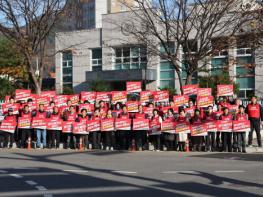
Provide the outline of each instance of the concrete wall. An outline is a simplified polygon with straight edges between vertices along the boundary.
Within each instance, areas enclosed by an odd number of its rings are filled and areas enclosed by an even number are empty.
[[[262,98],[263,98],[263,46],[262,46],[256,50],[255,53],[255,65],[256,63],[255,72],[256,76],[255,77],[255,83],[256,95]]]

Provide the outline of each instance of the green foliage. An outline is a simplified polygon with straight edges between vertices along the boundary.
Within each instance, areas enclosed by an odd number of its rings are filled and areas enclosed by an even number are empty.
[[[9,80],[7,79],[9,78],[0,78],[0,100],[3,100],[4,99],[6,95],[13,95],[13,92],[14,94],[16,88],[13,83]]]
[[[234,92],[236,95],[239,91],[239,84],[236,83],[232,80],[227,72],[223,72],[223,73],[219,75],[215,75],[211,76],[212,75],[199,77],[199,87],[204,88],[212,88],[212,94],[215,98],[217,94],[217,85],[232,84],[234,85]]]
[[[91,90],[97,92],[101,92],[106,91],[104,92],[111,91],[111,87],[110,84],[102,80],[98,79],[99,80],[92,81],[91,84]]]
[[[73,87],[64,86],[63,89],[63,95],[70,95],[74,94],[74,92],[72,88]]]

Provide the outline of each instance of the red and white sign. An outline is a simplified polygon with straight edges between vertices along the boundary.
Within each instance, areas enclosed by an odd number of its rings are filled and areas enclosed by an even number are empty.
[[[213,120],[215,121],[209,121],[203,124],[207,125],[206,126],[207,132],[217,132],[217,121]]]
[[[188,122],[181,122],[176,124],[176,128],[175,129],[176,133],[183,133],[181,132],[186,133],[190,133],[190,126]]]
[[[183,94],[186,95],[197,95],[198,91],[198,84],[194,84],[196,85],[187,85],[183,86]]]
[[[149,116],[151,117],[153,114],[153,112],[154,108],[152,107],[143,107],[143,112]]]
[[[175,133],[176,123],[176,122],[168,120],[166,120],[162,122],[161,127],[161,131],[166,133],[170,133],[174,134]]]
[[[3,120],[0,127],[0,131],[2,131],[10,133],[14,133],[16,128],[16,124],[17,125],[15,121],[13,121]]]
[[[152,135],[157,135],[161,134],[161,123],[158,121],[154,119],[155,120],[150,121],[150,127],[149,134]]]
[[[131,130],[131,119],[116,118],[118,119],[115,120],[115,129],[118,130]]]
[[[111,93],[109,92],[97,92],[96,95],[96,101],[102,101],[109,102],[111,99]]]
[[[15,97],[17,101],[22,100],[26,100],[30,98],[31,96],[31,90],[27,90],[17,89],[15,92]]]
[[[94,104],[80,104],[79,107],[79,111],[80,113],[82,109],[86,109],[88,113],[89,112],[95,111],[94,110]]]
[[[56,92],[54,91],[42,91],[40,95],[42,97],[46,97],[46,96],[50,98],[54,98],[56,96]]]
[[[116,104],[118,102],[123,103],[127,102],[127,92],[125,91],[113,91],[112,94],[112,103]]]
[[[15,103],[16,104],[3,103],[2,105],[2,109],[3,113],[7,113],[9,108],[12,108],[13,110],[13,114],[18,114],[19,112],[19,105]]]
[[[114,118],[110,118],[106,119],[102,119],[101,122],[101,130],[102,132],[109,131],[113,131],[115,130],[114,125]]]
[[[96,98],[96,92],[81,92],[80,97],[81,97],[81,101],[84,102],[85,101],[89,101],[90,103],[94,103]]]
[[[246,120],[242,121],[233,121],[233,132],[246,132],[250,131],[250,121]]]
[[[65,133],[72,133],[73,127],[73,125],[74,121],[63,121],[62,124],[62,132]]]
[[[230,96],[234,94],[233,89],[234,91],[234,89],[233,85],[217,85],[217,94],[218,98],[220,96]]]
[[[58,95],[54,97],[54,101],[55,103],[58,107],[62,106],[66,106],[67,104],[68,96],[66,95]]]
[[[154,101],[157,102],[169,102],[169,92],[167,91],[156,91],[153,93]]]
[[[37,97],[36,100],[37,106],[40,106],[38,105],[43,104],[45,106],[49,106],[50,101],[50,97],[46,96],[39,96],[41,97]]]
[[[100,120],[88,120],[87,123],[87,132],[91,132],[100,131]]]
[[[135,101],[128,101],[126,104],[128,112],[138,112],[138,110],[139,102]]]
[[[191,125],[191,136],[206,136],[207,134],[207,132],[205,124],[199,123],[201,124],[197,124]]]
[[[142,85],[140,81],[136,82],[126,82],[126,91],[129,93],[137,92],[141,92],[142,89],[141,88]]]
[[[87,126],[85,121],[80,121],[82,122],[74,122],[73,125],[73,133],[76,134],[88,134],[87,130]]]
[[[64,122],[60,119],[54,118],[49,118],[51,119],[47,119],[47,123],[46,126],[48,130],[62,130],[62,122]]]
[[[34,117],[32,120],[31,127],[37,129],[46,129],[46,119],[44,118],[38,118]]]
[[[217,122],[217,128],[219,132],[232,132],[232,129],[233,125],[232,121],[228,121],[220,120]]]
[[[152,97],[152,91],[143,91],[141,92],[140,93],[140,102],[144,104],[145,103],[147,103],[151,101]]]
[[[214,100],[213,96],[209,95],[211,96],[198,96],[197,99],[197,106],[200,108],[204,107],[213,106],[214,102]]]
[[[175,96],[173,97],[174,105],[178,107],[180,106],[187,105],[189,101],[189,96],[187,95],[177,95],[179,96]]]
[[[149,121],[148,119],[136,118],[137,119],[133,119],[133,129],[134,131],[141,130],[149,130]]]
[[[18,120],[18,128],[21,129],[27,129],[31,128],[31,118],[27,118],[19,117]]]
[[[212,89],[210,88],[198,88],[197,96],[200,97],[207,96],[211,96],[212,94]]]
[[[77,105],[79,101],[79,94],[74,94],[76,95],[68,95],[69,100],[71,100],[72,104],[73,105]]]

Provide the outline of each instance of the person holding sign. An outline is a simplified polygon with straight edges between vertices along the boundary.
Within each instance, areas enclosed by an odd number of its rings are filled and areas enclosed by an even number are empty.
[[[176,136],[175,133],[172,133],[165,132],[163,133],[164,143],[168,151],[173,150],[175,149],[175,145],[177,144],[176,140]],[[175,122],[175,117],[174,112],[172,108],[169,108],[167,112],[164,115],[164,121]],[[175,130],[173,131],[175,132]]]
[[[210,151],[214,152],[216,149],[216,132],[212,131],[208,131],[208,133],[206,137],[206,151]],[[207,122],[211,122],[216,120],[216,116],[214,112],[213,111],[213,106],[209,106],[204,116],[204,121]]]
[[[254,130],[256,131],[257,139],[259,148],[260,147],[262,147],[262,144],[260,130],[261,125],[260,124],[262,120],[263,122],[263,110],[261,105],[257,103],[257,97],[255,96],[254,95],[251,99],[251,103],[247,105],[246,110],[245,110],[248,115],[248,117],[250,121],[251,126],[251,130],[248,137],[249,137],[248,141],[248,145],[251,146],[252,146],[253,134]]]
[[[192,136],[191,139],[192,139],[193,151],[200,151],[202,150],[202,146],[204,142],[204,137],[202,136]],[[195,109],[194,114],[194,115],[191,119],[190,121],[192,125],[199,124],[201,124],[202,123],[201,114],[199,109]]]
[[[88,133],[87,134],[83,134],[86,133],[86,130],[82,130],[84,131],[80,131],[79,135],[78,133],[74,133],[74,134],[76,141],[76,146],[79,150],[81,148],[80,143],[81,141],[84,144],[83,147],[89,148]],[[77,117],[75,121],[77,122],[84,123],[86,126],[88,118],[87,113],[87,109],[82,109],[81,112],[81,114]]]
[[[20,125],[21,127],[18,127],[21,133],[21,146],[22,148],[26,148],[27,141],[30,137],[32,140],[32,129],[30,127],[32,115],[29,109],[29,106],[27,105],[25,105],[23,109],[20,113],[20,115],[19,119],[22,118],[20,119],[28,120],[27,125],[25,123],[25,127],[24,128],[20,128],[23,127],[23,125]]]
[[[238,132],[237,135],[237,142],[234,143],[237,143],[237,148],[238,152],[241,152],[241,149],[243,153],[246,153],[246,132]],[[248,120],[247,114],[245,113],[245,109],[243,105],[240,105],[238,109],[238,113],[235,116],[235,120],[240,121]]]
[[[77,116],[77,114],[76,114],[74,106],[70,106],[69,109],[70,110],[65,111],[63,115],[63,120],[66,121],[72,121],[72,122],[76,120]],[[70,142],[74,140],[73,139],[72,133],[64,133],[64,137],[65,149],[69,149],[70,147]]]
[[[229,151],[227,152],[232,152],[232,132],[233,131],[229,132],[222,131],[221,133],[222,147],[222,151],[225,152],[226,152],[227,149]],[[220,117],[220,120],[231,122],[233,121],[233,117],[232,114],[229,113],[229,110],[226,106],[223,111],[223,113]]]
[[[40,148],[41,144],[41,139],[42,137],[43,147],[44,148],[48,147],[47,146],[46,137],[46,129],[38,129],[40,128],[36,129],[37,135],[37,148]],[[47,118],[47,115],[45,110],[44,109],[44,104],[39,104],[39,107],[38,112],[37,110],[33,116],[35,118],[39,119],[43,119]]]
[[[8,146],[8,142],[9,144],[9,148],[12,148],[13,147],[14,139],[14,132],[5,132],[4,135],[4,141],[3,148],[7,148]],[[4,119],[5,121],[10,122],[17,123],[17,119],[16,115],[13,114],[13,108],[9,108],[7,113]]]
[[[111,128],[110,130],[103,132],[105,139],[104,137],[105,142],[104,146],[106,150],[114,150],[115,140],[115,135],[114,128]],[[111,108],[110,110],[109,108],[106,114],[106,117],[103,119],[113,119],[113,116]]]
[[[101,131],[94,131],[91,133],[92,139],[92,148],[95,149],[100,149],[101,147]],[[101,119],[100,112],[99,108],[96,108],[93,115],[91,119],[94,120],[100,121]]]
[[[150,133],[150,137],[154,146],[154,150],[156,151],[160,151],[161,147],[161,127],[162,119],[160,115],[159,116],[159,111],[156,109],[153,110],[153,115],[151,119],[150,120],[150,125],[154,125],[153,126],[151,129]]]
[[[134,131],[135,133],[136,149],[140,151],[145,150],[146,150],[147,136],[147,131],[145,130],[138,130]],[[139,105],[138,107],[138,111],[139,112],[135,113],[135,117],[133,118],[138,119],[146,119],[146,115],[143,111],[143,109],[142,105]]]
[[[117,131],[118,133],[118,143],[120,150],[128,150],[130,146],[131,138],[131,134],[130,132],[132,131],[124,130],[119,130]],[[130,117],[130,116],[127,110],[127,108],[125,105],[122,107],[122,111],[119,115],[118,118],[125,119],[129,119]]]
[[[184,151],[185,149],[185,143],[188,137],[188,134],[184,132],[180,132],[178,135],[178,143],[179,151]],[[179,115],[176,121],[178,123],[188,123],[189,121],[186,115],[184,108],[180,107],[179,110]]]

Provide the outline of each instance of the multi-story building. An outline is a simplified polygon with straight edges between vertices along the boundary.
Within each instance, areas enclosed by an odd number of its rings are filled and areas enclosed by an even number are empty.
[[[151,55],[147,53],[147,47],[138,44],[137,40],[125,32],[127,18],[131,18],[132,12],[118,12],[116,13],[110,13],[102,15],[101,28],[97,28],[86,30],[65,32],[61,32],[56,35],[56,50],[61,52],[56,54],[56,88],[57,92],[62,92],[65,86],[71,87],[77,92],[85,90],[89,90],[91,82],[95,80],[102,80],[108,82],[116,90],[121,90],[125,89],[125,81],[142,81],[146,83],[146,88],[155,90],[169,86],[179,91],[179,81],[174,68],[170,63],[162,59],[158,56]],[[257,48],[254,52],[249,46],[245,46],[242,41],[243,37],[236,37],[235,44],[214,56],[209,65],[211,74],[220,74],[227,63],[232,62],[228,70],[229,74],[240,86],[240,97],[246,98],[254,92],[263,97],[263,48]],[[244,67],[248,64],[256,65],[248,70]],[[193,83],[198,83],[198,73],[193,79]],[[118,21],[121,26],[116,25],[113,21]],[[177,43],[171,42],[171,48]],[[180,55],[183,56],[183,50]]]

